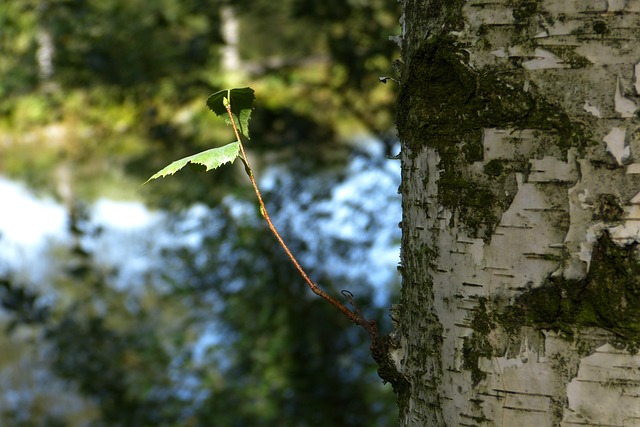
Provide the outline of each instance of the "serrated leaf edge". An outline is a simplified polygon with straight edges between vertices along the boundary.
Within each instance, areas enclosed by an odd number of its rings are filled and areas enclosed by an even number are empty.
[[[200,152],[175,161],[171,163],[150,177],[143,185],[144,185],[151,181],[168,175],[172,175],[183,168],[189,163],[198,164],[205,166],[207,171],[217,168],[227,163],[232,163],[240,155],[240,142],[236,141],[227,145],[206,150]],[[207,154],[213,152],[220,152],[221,160],[211,163],[204,161],[203,159]],[[231,153],[225,153],[224,151],[231,149]]]

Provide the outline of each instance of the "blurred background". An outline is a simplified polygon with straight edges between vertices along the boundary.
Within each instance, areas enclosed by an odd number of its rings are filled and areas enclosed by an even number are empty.
[[[213,92],[230,87],[252,86],[257,97],[247,149],[273,220],[309,275],[333,296],[348,288],[367,317],[377,319],[383,333],[389,332],[388,309],[400,286],[396,272],[400,238],[399,161],[387,159],[399,151],[393,127],[396,83],[380,84],[378,76],[394,76],[391,63],[400,53],[388,37],[400,33],[396,0],[1,0],[0,5],[0,426],[397,426],[397,412],[390,386],[381,383],[369,354],[368,335],[308,290],[262,221],[245,173],[239,163],[208,173],[189,167],[173,176],[140,186],[149,176],[175,159],[234,141],[232,130],[206,108],[205,99]]]

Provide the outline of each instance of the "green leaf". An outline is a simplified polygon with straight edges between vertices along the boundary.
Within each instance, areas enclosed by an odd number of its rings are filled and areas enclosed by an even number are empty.
[[[226,163],[232,163],[239,155],[241,142],[237,141],[221,147],[211,149],[180,159],[175,161],[156,173],[147,180],[143,185],[152,180],[169,175],[173,174],[189,163],[205,165],[207,171],[217,168]]]
[[[238,88],[222,90],[211,95],[206,102],[208,107],[217,115],[223,117],[228,124],[232,124],[225,106],[225,98],[230,105],[234,121],[240,132],[249,140],[249,133],[248,124],[253,107],[253,102],[255,99],[254,90],[248,86],[244,88]]]

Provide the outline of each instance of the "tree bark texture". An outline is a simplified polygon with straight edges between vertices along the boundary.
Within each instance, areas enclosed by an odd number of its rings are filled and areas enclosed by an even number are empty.
[[[398,387],[401,426],[640,426],[640,261],[638,245],[640,238],[640,0],[403,0],[402,61],[396,125],[402,142],[403,237],[401,263],[403,286],[400,304],[394,310],[395,327],[390,355],[406,386]]]

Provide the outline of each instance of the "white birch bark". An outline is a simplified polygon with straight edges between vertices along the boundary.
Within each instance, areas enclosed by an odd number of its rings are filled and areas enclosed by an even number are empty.
[[[227,78],[235,81],[241,77],[233,78],[234,74],[238,74],[242,72],[242,63],[239,52],[240,26],[236,11],[236,6],[230,5],[223,5],[220,9],[222,24],[221,33],[225,43],[222,49],[221,67]]]
[[[46,14],[49,12],[50,6],[49,2],[41,1],[37,6],[37,18],[38,24],[36,28],[36,41],[37,45],[36,56],[39,77],[42,84],[48,90],[47,86],[51,86],[55,71],[55,66],[54,61],[56,50],[51,29],[46,22]]]
[[[401,303],[396,309],[395,348],[391,354],[399,373],[411,384],[399,395],[401,426],[640,426],[640,357],[634,349],[639,338],[640,299],[638,243],[640,239],[640,0],[540,0],[471,0],[463,1],[403,0],[403,67],[398,108],[398,130],[403,143],[403,237],[402,260],[403,284]],[[479,153],[469,155],[478,140]],[[453,121],[439,113],[459,116]]]

